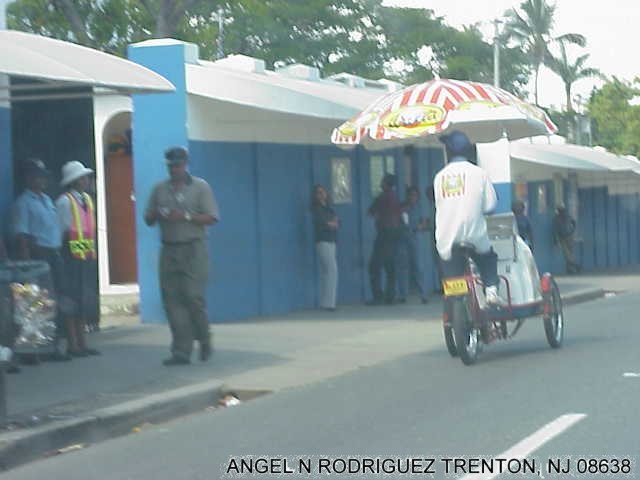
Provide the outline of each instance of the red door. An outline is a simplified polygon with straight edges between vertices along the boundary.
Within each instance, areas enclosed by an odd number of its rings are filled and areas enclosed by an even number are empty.
[[[137,283],[136,231],[135,226],[135,198],[133,192],[133,172],[131,155],[123,153],[113,153],[108,155],[105,162],[106,184],[107,230],[109,253],[110,284],[126,284]]]

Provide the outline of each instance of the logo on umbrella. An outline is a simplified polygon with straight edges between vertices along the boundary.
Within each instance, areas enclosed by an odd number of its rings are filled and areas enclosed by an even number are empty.
[[[415,105],[401,108],[395,111],[390,112],[381,119],[381,125],[389,130],[406,135],[421,135],[425,130],[438,124],[442,121],[445,115],[445,111],[441,107],[434,105]]]

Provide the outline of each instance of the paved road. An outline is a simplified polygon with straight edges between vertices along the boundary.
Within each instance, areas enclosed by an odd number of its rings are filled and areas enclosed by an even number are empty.
[[[566,347],[556,352],[547,346],[541,321],[528,321],[514,341],[489,347],[475,367],[464,367],[459,360],[450,358],[442,345],[310,385],[292,388],[231,408],[199,414],[75,452],[37,462],[3,474],[7,480],[46,478],[74,480],[107,479],[219,479],[230,458],[251,455],[288,456],[291,466],[295,458],[315,456],[338,458],[364,456],[433,458],[472,456],[536,459],[544,478],[598,478],[588,474],[576,477],[549,475],[546,471],[546,458],[571,456],[572,470],[577,473],[580,457],[616,459],[633,458],[632,473],[625,478],[640,478],[640,439],[636,410],[640,399],[639,298],[632,293],[566,308]],[[363,476],[255,475],[234,478],[462,478],[468,479],[515,478],[540,478],[532,475],[516,476],[466,475],[462,472],[446,477],[442,458],[431,467],[437,472],[434,476],[367,475]],[[320,459],[315,457],[311,465],[316,471]]]

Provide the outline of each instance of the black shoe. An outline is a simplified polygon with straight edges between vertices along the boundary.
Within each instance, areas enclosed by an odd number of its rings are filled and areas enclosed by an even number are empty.
[[[36,354],[22,354],[20,355],[19,356],[19,360],[22,364],[27,365],[37,365],[41,364],[39,356]]]
[[[55,362],[69,361],[72,360],[72,356],[67,353],[57,352],[55,352],[48,357],[49,360]]]
[[[399,298],[395,303],[405,303],[407,302],[406,298]],[[394,303],[393,300],[389,301],[391,302],[386,302],[389,303]]]
[[[428,301],[427,297],[422,297],[421,299],[421,303],[423,304],[427,304],[428,302]]]
[[[68,350],[68,355],[70,355],[72,357],[87,357],[89,354],[84,350],[75,351],[73,350]]]
[[[181,357],[173,356],[172,356],[162,361],[164,366],[190,365],[190,360]]]
[[[13,364],[9,366],[6,371],[9,374],[15,374],[20,373],[21,370],[17,365]]]
[[[386,299],[385,302],[386,305],[392,305],[396,303],[396,300],[394,299]],[[406,303],[406,300],[405,301]]]
[[[97,356],[101,355],[101,352],[95,349],[90,348],[86,348],[84,351],[87,355],[92,356]]]
[[[201,344],[200,347],[199,358],[201,362],[205,362],[208,361],[211,355],[212,351],[211,345],[208,343],[204,343],[206,344]]]

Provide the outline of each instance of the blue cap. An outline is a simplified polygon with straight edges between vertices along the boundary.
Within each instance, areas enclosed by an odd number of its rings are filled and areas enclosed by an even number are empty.
[[[438,139],[443,143],[444,143],[451,153],[455,155],[464,155],[469,153],[472,144],[467,136],[462,132],[457,130],[442,136]]]

